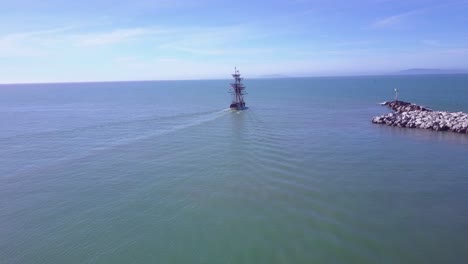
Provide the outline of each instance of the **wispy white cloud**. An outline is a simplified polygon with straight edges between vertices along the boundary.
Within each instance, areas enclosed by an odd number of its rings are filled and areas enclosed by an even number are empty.
[[[189,53],[194,55],[209,56],[239,55],[250,55],[262,53],[262,54],[271,52],[273,49],[265,49],[247,48],[243,48],[237,50],[233,48],[232,49],[228,48],[224,49],[219,47],[215,48],[205,47],[206,48],[201,47],[179,46],[171,46],[170,49],[183,52],[185,53]]]
[[[421,41],[424,45],[432,47],[440,47],[441,45],[440,41],[438,40],[429,39],[425,39]]]
[[[457,55],[468,55],[468,47],[464,47],[466,48],[450,48],[442,50],[441,53]]]
[[[27,77],[36,81],[106,80],[119,79],[167,79],[223,77],[233,64],[241,65],[255,58],[259,60],[270,57],[278,52],[273,45],[269,46],[268,42],[258,41],[269,35],[252,25],[243,24],[237,25],[205,27],[185,26],[153,26],[103,29],[91,31],[87,31],[88,27],[80,28],[67,27],[46,29],[32,32],[19,32],[0,36],[0,59],[5,58],[13,62],[20,62],[23,72],[29,72]],[[4,70],[4,75],[15,71],[13,67],[0,64],[0,70]],[[60,72],[60,76],[50,73],[53,69]],[[3,76],[0,80],[10,79]],[[44,65],[39,70],[37,65]],[[18,77],[11,76],[13,81]],[[244,36],[237,40],[236,36]],[[260,43],[255,46],[250,43]],[[85,64],[89,61],[94,63]]]
[[[458,6],[461,7],[468,3],[466,0],[460,1],[440,1],[434,4],[430,4],[428,3],[421,7],[420,8],[385,17],[378,19],[371,24],[371,28],[387,28],[392,27],[403,24],[407,20],[409,20],[409,18],[423,13],[436,11],[445,8],[449,7],[453,8]],[[376,0],[379,2],[389,2],[394,0]]]
[[[154,53],[158,50],[175,53],[181,52],[199,55],[225,55],[233,52],[232,47],[234,43],[241,43],[242,41],[233,41],[233,36],[240,35],[245,35],[244,39],[260,38],[261,35],[252,31],[248,26],[242,25],[230,26],[205,28],[191,27],[156,27],[152,26],[144,27],[110,29],[97,32],[81,33],[74,32],[72,27],[55,28],[31,32],[22,32],[7,34],[0,37],[0,57],[32,57],[43,56],[49,54],[55,54],[66,49],[69,53],[62,53],[63,57],[86,51],[83,49],[116,45],[133,41],[143,45],[151,43]],[[262,49],[251,48],[239,48],[235,50],[242,53],[249,54],[256,52],[262,52]],[[272,49],[264,49],[263,52],[268,52]],[[71,53],[70,50],[76,51]]]
[[[335,43],[335,46],[341,47],[352,46],[366,46],[368,45],[377,43],[377,41],[367,40],[358,40],[356,41],[346,41]]]
[[[161,34],[169,32],[165,29],[145,28],[130,28],[128,29],[119,29],[113,30],[109,32],[93,33],[77,35],[73,36],[77,41],[77,45],[82,46],[99,46],[120,43],[134,39],[140,38],[145,36]]]
[[[67,26],[65,27],[61,27],[49,29],[40,30],[36,31],[23,32],[13,33],[2,36],[2,38],[21,38],[34,37],[38,37],[50,35],[54,35],[54,34],[66,32],[71,30],[75,28],[71,26]]]
[[[395,26],[400,24],[406,19],[411,16],[415,15],[424,11],[426,9],[417,9],[411,11],[398,14],[386,17],[379,19],[372,23],[371,27],[374,28],[386,28]]]
[[[11,33],[0,36],[0,57],[34,57],[43,56],[47,54],[51,43],[56,40],[56,36],[60,34],[66,33],[68,31],[73,29],[73,27],[60,27],[56,28],[36,31]]]
[[[259,54],[266,54],[271,53],[275,50],[269,46],[253,47],[253,46],[244,44],[267,37],[268,33],[260,32],[251,26],[245,25],[235,25],[231,26],[216,27],[202,28],[179,28],[167,37],[168,41],[165,41],[158,47],[167,51],[181,52],[187,54],[206,56],[249,56]],[[243,36],[239,39],[237,36]]]

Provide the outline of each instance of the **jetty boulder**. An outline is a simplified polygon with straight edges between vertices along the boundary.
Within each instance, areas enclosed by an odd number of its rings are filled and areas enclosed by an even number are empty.
[[[372,119],[372,122],[378,124],[385,124],[390,126],[394,126],[410,128],[417,128],[428,129],[436,131],[450,131],[460,133],[468,134],[468,113],[458,112],[453,113],[442,111],[434,111],[431,109],[411,103],[400,101],[384,102],[381,104],[387,106],[394,111],[385,115],[377,116]]]
[[[407,102],[401,101],[393,101],[389,102],[384,102],[382,105],[388,106],[390,108],[394,111],[398,113],[406,112],[411,111],[419,110],[420,111],[432,111],[431,109],[421,106]]]

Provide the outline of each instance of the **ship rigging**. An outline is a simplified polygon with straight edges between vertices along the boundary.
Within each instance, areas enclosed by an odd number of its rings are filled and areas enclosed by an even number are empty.
[[[242,110],[246,109],[246,108],[243,96],[246,94],[245,91],[245,87],[242,83],[242,79],[239,72],[235,66],[235,71],[232,75],[234,79],[234,83],[231,83],[231,89],[230,93],[232,94],[232,102],[230,106],[231,111],[232,110]]]

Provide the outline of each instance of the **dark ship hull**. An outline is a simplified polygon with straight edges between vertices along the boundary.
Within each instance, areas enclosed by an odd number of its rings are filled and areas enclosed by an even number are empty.
[[[247,108],[245,105],[245,103],[241,104],[233,103],[230,105],[230,109],[233,110],[243,110]]]

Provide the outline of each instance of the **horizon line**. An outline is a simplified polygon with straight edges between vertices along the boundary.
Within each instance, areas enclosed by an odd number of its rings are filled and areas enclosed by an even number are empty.
[[[100,80],[92,81],[94,80],[80,81],[59,81],[29,82],[12,82],[0,83],[0,85],[26,85],[57,84],[77,84],[100,83],[114,83],[137,82],[162,82],[185,81],[207,81],[226,80],[230,80],[230,78],[195,78],[191,79],[175,79],[133,80]],[[265,77],[259,76],[248,78],[246,78],[252,80],[265,79],[284,79],[307,78],[329,78],[352,77],[369,77],[376,76],[374,77],[385,76],[410,76],[433,75],[461,75],[468,74],[468,70],[461,72],[451,72],[429,73],[404,73],[400,72],[388,73],[364,74],[334,75],[300,76],[290,76],[286,75],[278,77]]]

